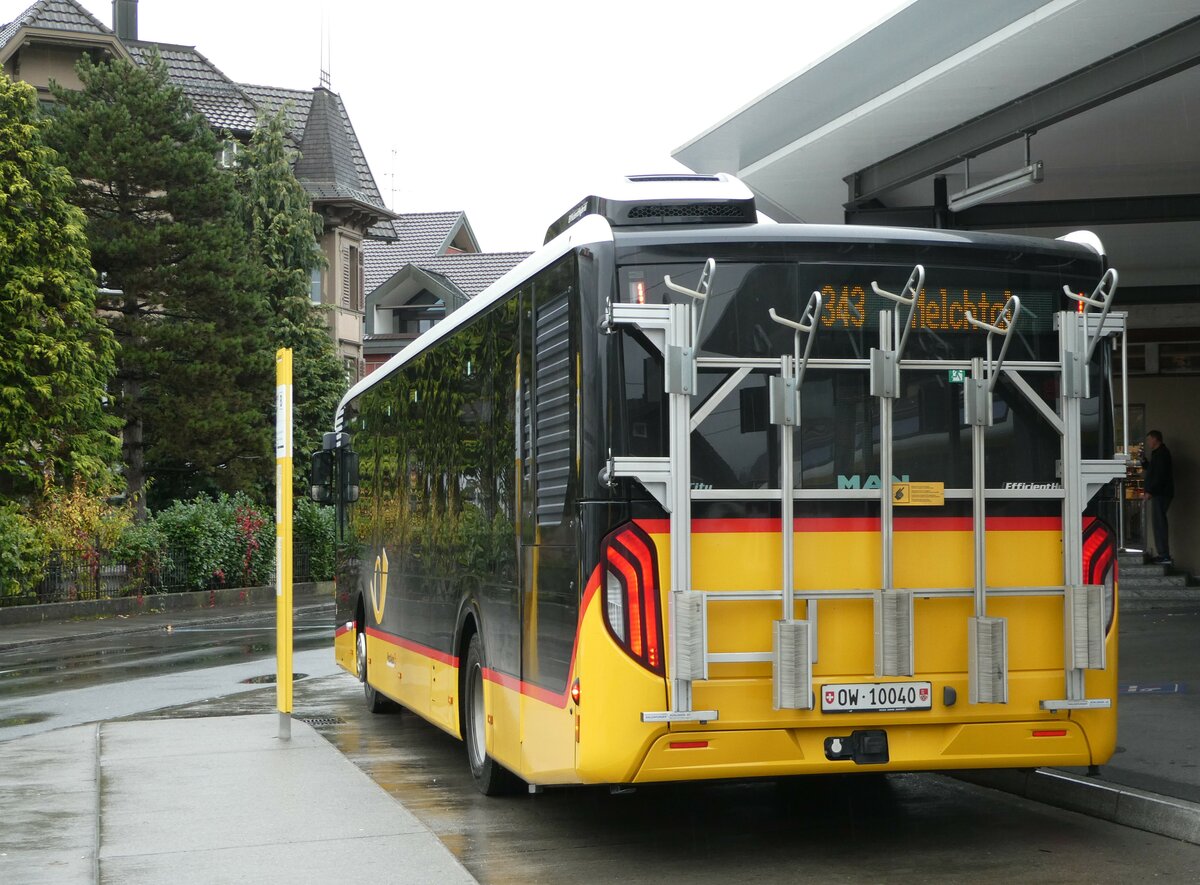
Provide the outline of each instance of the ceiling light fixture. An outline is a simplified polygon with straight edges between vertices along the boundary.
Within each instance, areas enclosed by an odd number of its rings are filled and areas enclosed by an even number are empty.
[[[999,197],[1043,180],[1043,165],[1041,161],[1034,162],[1030,160],[1031,133],[1026,132],[1025,137],[1025,166],[1021,168],[973,186],[970,183],[970,157],[965,158],[965,189],[954,194],[949,195],[947,199],[947,208],[952,212],[962,211],[986,201]]]
[[[1002,175],[977,185],[965,189],[949,196],[947,200],[947,208],[953,212],[961,211],[987,201],[1042,181],[1043,177],[1043,162],[1037,161],[1017,170]]]

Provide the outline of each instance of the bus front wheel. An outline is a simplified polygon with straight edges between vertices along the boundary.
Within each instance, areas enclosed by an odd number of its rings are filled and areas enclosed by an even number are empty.
[[[493,759],[487,752],[485,731],[487,711],[485,707],[482,646],[478,633],[470,638],[463,674],[462,696],[463,700],[464,736],[471,773],[478,789],[486,796],[512,794],[519,790],[523,782]]]

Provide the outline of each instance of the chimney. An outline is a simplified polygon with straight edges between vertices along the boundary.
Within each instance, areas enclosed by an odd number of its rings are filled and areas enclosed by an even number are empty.
[[[133,41],[138,40],[137,15],[137,0],[113,0],[113,29],[119,39]]]

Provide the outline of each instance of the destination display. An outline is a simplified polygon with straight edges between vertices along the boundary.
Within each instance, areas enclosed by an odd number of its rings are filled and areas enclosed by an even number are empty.
[[[1014,291],[1010,289],[952,289],[943,287],[935,289],[925,288],[919,291],[912,317],[912,328],[962,332],[979,331],[968,323],[966,316],[968,312],[977,320],[993,325],[1000,324],[1001,314],[1009,298],[1018,293],[1022,307],[1021,325],[1034,333],[1051,329],[1054,299],[1049,295]],[[908,308],[878,296],[868,286],[824,284],[820,288],[824,305],[819,320],[825,329],[856,329],[877,327],[879,310],[887,309],[906,313]]]

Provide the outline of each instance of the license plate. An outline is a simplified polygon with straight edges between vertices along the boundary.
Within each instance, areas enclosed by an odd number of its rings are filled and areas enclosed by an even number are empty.
[[[931,709],[932,688],[930,682],[913,682],[825,684],[821,687],[822,712],[834,713],[853,712],[894,712]]]

